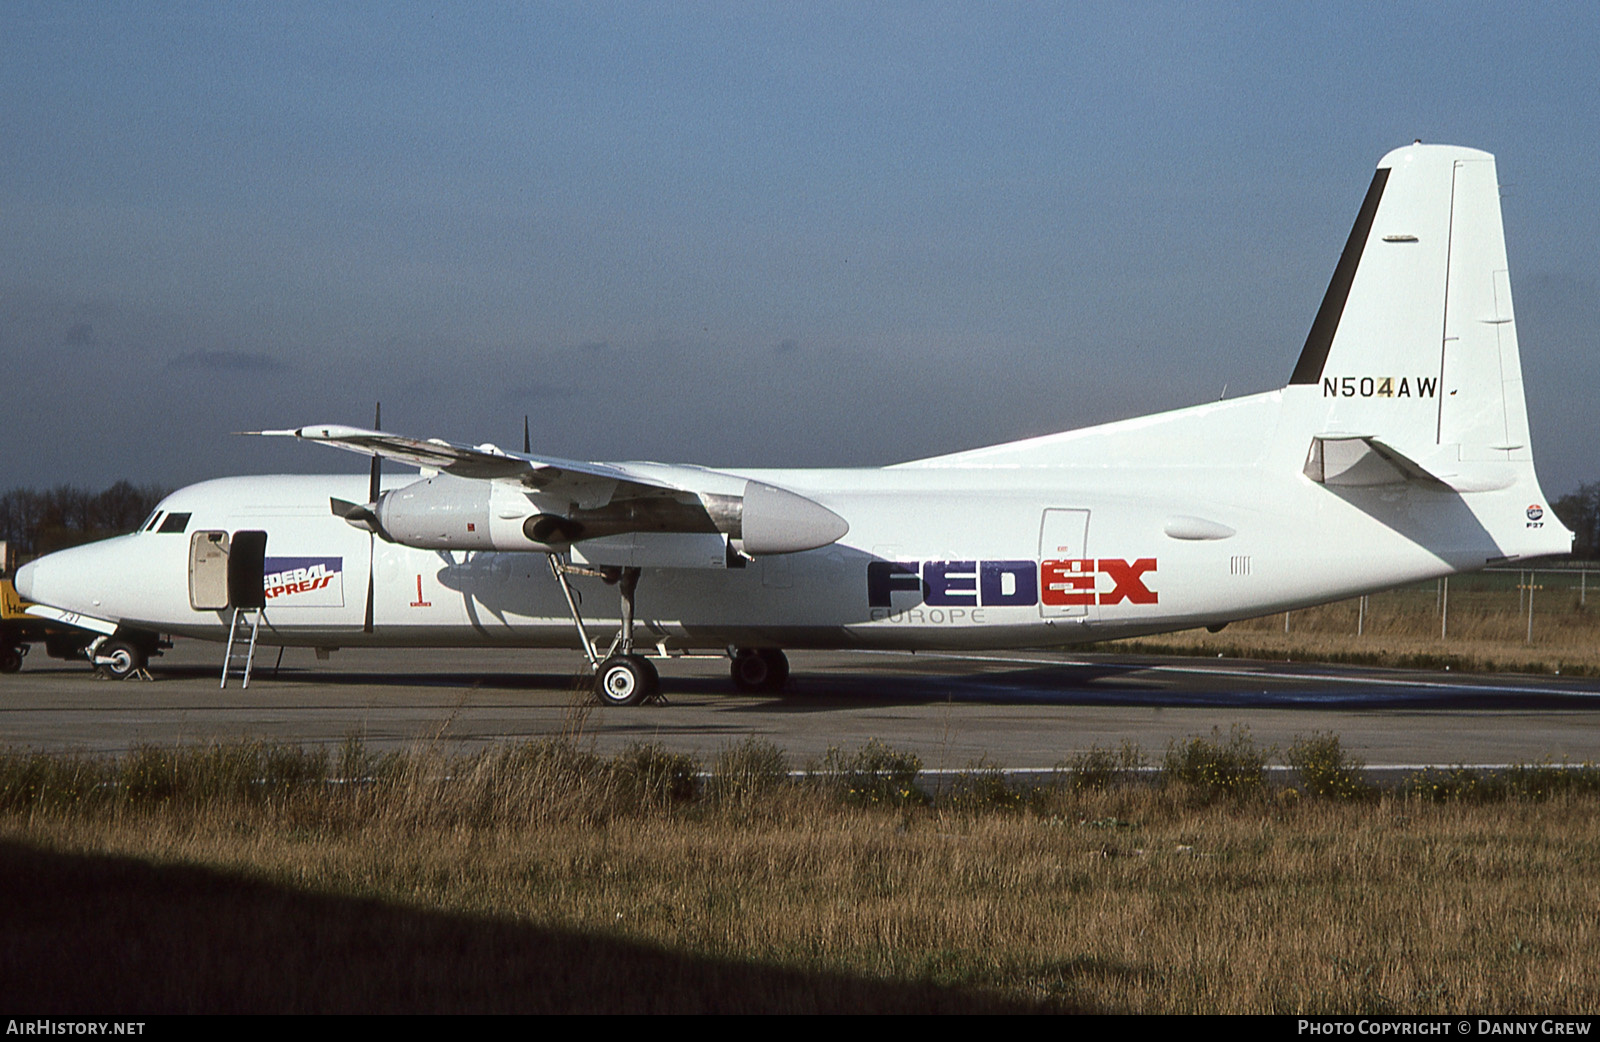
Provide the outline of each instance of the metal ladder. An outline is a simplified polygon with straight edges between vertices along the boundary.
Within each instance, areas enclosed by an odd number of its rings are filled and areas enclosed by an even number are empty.
[[[220,688],[226,689],[229,674],[235,670],[237,661],[242,657],[242,667],[237,667],[242,680],[242,688],[248,688],[260,626],[264,618],[264,609],[235,608],[233,613],[226,653],[222,669]],[[246,631],[249,638],[247,648],[242,637]]]

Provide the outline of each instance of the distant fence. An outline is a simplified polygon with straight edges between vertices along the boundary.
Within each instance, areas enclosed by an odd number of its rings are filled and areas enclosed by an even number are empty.
[[[1431,631],[1440,639],[1515,641],[1540,644],[1547,640],[1600,644],[1600,612],[1591,613],[1587,603],[1600,578],[1600,562],[1574,562],[1517,568],[1504,566],[1412,585],[1333,604],[1268,617],[1282,620],[1283,632],[1353,633],[1358,636],[1386,634],[1416,637]],[[1270,620],[1254,620],[1259,628]]]

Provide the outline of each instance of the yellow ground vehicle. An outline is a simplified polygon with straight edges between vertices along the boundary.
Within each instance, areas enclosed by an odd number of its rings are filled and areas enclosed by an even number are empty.
[[[83,631],[57,625],[27,614],[28,602],[23,600],[15,589],[12,579],[12,561],[7,544],[0,540],[0,673],[14,673],[21,669],[24,658],[32,644],[44,642],[48,655],[60,658],[81,657],[94,635]]]
[[[42,635],[36,638],[30,633],[36,622],[42,627],[42,621],[32,619],[24,613],[25,605],[16,592],[11,579],[8,575],[0,579],[0,672],[11,673],[19,670],[31,639],[42,639]]]

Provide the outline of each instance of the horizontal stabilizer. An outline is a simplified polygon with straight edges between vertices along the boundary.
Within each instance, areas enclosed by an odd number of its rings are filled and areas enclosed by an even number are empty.
[[[1463,467],[1457,462],[1430,459],[1427,466],[1372,436],[1348,434],[1327,434],[1313,437],[1304,470],[1307,477],[1321,484],[1339,487],[1366,487],[1410,483],[1463,494],[1501,490],[1514,483],[1516,477],[1508,468],[1482,465]]]

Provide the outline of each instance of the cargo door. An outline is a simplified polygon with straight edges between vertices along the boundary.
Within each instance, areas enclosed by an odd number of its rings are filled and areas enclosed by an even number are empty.
[[[1087,530],[1090,511],[1082,509],[1051,508],[1043,511],[1039,541],[1040,579],[1040,613],[1043,618],[1082,618],[1087,617],[1094,602],[1097,577],[1094,561],[1087,556]]]
[[[244,530],[233,533],[227,557],[227,589],[229,601],[235,608],[258,609],[265,607],[264,573],[267,532],[258,530]]]
[[[228,597],[229,579],[228,561],[230,540],[227,531],[201,531],[192,533],[188,565],[189,597],[192,609],[199,611],[225,610],[229,605]]]

